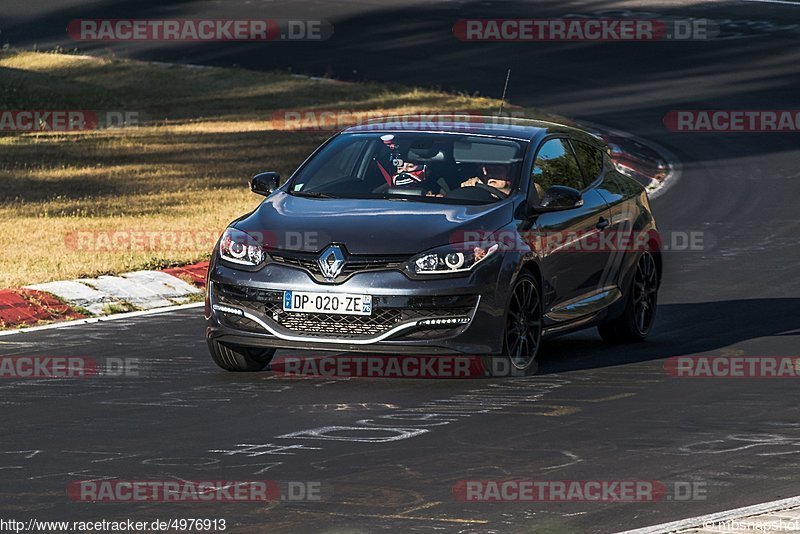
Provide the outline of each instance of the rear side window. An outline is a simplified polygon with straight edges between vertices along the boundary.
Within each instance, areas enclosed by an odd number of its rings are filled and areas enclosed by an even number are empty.
[[[584,188],[583,177],[574,154],[568,142],[564,139],[552,139],[545,142],[537,155],[532,173],[532,178],[538,192],[542,192],[554,185],[567,186],[580,190]]]
[[[572,141],[573,146],[582,172],[584,187],[588,187],[592,183],[599,177],[603,169],[603,153],[598,149],[585,143],[577,141]]]

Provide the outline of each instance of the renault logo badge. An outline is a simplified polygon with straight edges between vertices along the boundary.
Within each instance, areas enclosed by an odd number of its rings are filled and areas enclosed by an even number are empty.
[[[323,275],[326,279],[331,280],[335,279],[341,272],[344,266],[345,261],[343,249],[338,245],[330,245],[323,251],[318,260],[318,264]]]

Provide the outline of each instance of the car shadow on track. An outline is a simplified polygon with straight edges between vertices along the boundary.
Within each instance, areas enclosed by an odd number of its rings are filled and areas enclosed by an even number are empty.
[[[698,303],[666,304],[659,305],[657,320],[650,338],[642,343],[614,345],[606,344],[600,339],[595,330],[582,332],[545,342],[540,353],[540,374],[560,373],[628,364],[668,358],[674,356],[688,356],[721,350],[741,342],[757,338],[791,335],[800,335],[800,298],[773,299],[736,300]],[[794,356],[791,354],[745,354],[749,356]]]
[[[676,356],[690,356],[699,354],[726,355],[724,350],[738,343],[754,339],[793,335],[800,335],[800,298],[760,299],[659,305],[657,321],[653,332],[646,342],[626,344],[605,344],[593,328],[544,342],[539,357],[539,375],[561,374],[665,359]],[[417,375],[403,376],[399,369],[391,372],[391,366],[384,366],[386,372],[349,374],[353,369],[345,365],[347,372],[343,374],[336,361],[364,359],[364,354],[328,353],[297,351],[282,351],[270,369],[277,377],[296,378],[343,378],[347,377],[391,379],[408,378],[488,378],[480,366],[470,365],[469,372],[455,376]],[[370,359],[382,361],[385,365],[391,360],[402,360],[411,356],[373,355]],[[743,353],[744,356],[795,356],[786,353],[784,348],[764,354]],[[423,356],[422,359],[439,360],[434,356]],[[292,362],[298,369],[289,372]]]

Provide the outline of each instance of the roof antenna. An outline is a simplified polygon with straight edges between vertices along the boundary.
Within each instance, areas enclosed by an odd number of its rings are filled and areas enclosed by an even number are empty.
[[[505,100],[508,86],[511,72],[510,67],[507,71],[507,74],[503,91],[500,104],[498,116],[502,116]]]

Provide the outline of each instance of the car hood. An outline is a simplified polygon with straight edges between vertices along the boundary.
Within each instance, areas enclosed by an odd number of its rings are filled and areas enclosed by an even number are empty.
[[[493,232],[512,221],[513,206],[509,200],[487,205],[449,205],[429,202],[350,199],[313,199],[294,196],[278,191],[265,200],[254,212],[236,222],[235,227],[252,235],[263,238],[268,248],[312,252],[319,252],[331,243],[341,243],[352,254],[387,255],[411,255],[442,245],[463,241],[463,232]]]

